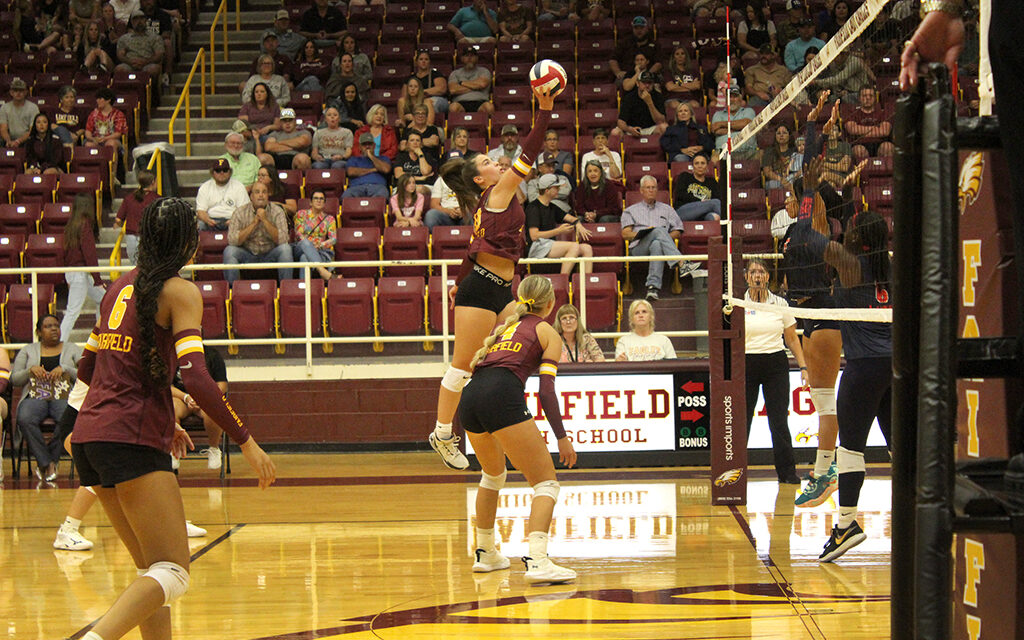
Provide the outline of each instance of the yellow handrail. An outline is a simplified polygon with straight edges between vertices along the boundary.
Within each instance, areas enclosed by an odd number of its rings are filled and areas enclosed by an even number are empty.
[[[241,8],[241,0],[235,0],[235,11],[236,31],[241,31],[241,22],[240,18]]]
[[[200,48],[184,84],[181,94],[168,124],[168,143],[174,145],[174,123],[183,104],[185,105],[185,119],[186,155],[191,157],[191,143],[190,98],[191,84],[198,66],[201,76],[200,88],[201,92],[201,117],[206,118],[205,57],[205,50]]]
[[[153,153],[147,166],[147,170],[153,171],[155,166],[155,172],[158,195],[162,195],[162,153],[160,149],[156,148]],[[122,264],[121,253],[121,247],[126,235],[126,230],[127,220],[121,225],[121,228],[109,258],[109,264],[114,267],[118,267]],[[120,277],[121,273],[113,270],[110,274],[110,279],[112,282],[116,280]]]
[[[215,42],[216,40],[215,33],[219,19],[223,16],[223,58],[224,62],[228,62],[227,8],[227,0],[222,0],[213,19],[210,29],[210,66],[211,94],[215,93]]]

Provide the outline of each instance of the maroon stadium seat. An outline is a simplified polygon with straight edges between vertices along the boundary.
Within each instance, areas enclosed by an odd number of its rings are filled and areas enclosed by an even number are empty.
[[[564,61],[571,61],[575,59],[575,43],[570,35],[559,39],[542,38],[538,40],[537,53],[537,59],[550,59],[561,63]],[[570,84],[573,84],[573,76],[569,75]]]
[[[0,238],[0,267],[7,268],[21,268],[21,254],[24,249],[27,234],[12,234],[4,233]],[[20,276],[16,274],[4,274],[0,276],[0,282],[9,285],[20,282]]]
[[[378,286],[378,313],[380,334],[393,335],[408,335],[423,334],[425,326],[425,315],[424,300],[425,290],[424,277],[381,277]]]
[[[362,228],[348,228],[343,226],[337,230],[337,243],[335,248],[336,260],[344,261],[380,260],[380,245],[381,233],[379,229],[366,227]],[[367,277],[376,277],[379,272],[379,267],[340,267],[341,276],[350,278]]]
[[[761,175],[761,164],[755,159],[738,159],[733,161],[732,170],[732,185],[734,189],[739,188],[758,188],[762,186]]]
[[[525,43],[515,42],[500,42],[497,47],[497,59],[503,62],[513,62],[531,64],[535,58],[535,50],[533,44],[529,42]]]
[[[72,202],[78,194],[86,194],[93,198],[96,205],[97,219],[99,224],[102,211],[102,195],[103,183],[101,174],[97,172],[91,173],[76,173],[60,174],[56,196],[57,202]]]
[[[60,267],[64,266],[63,234],[30,234],[27,239],[22,266],[25,268]],[[59,284],[65,282],[63,273],[38,274],[38,282],[42,283]]]
[[[643,198],[639,191],[626,191],[625,196],[625,207],[627,208],[632,205],[643,200]],[[667,204],[672,202],[669,190],[660,188],[661,187],[667,187],[667,185],[659,185],[659,190],[656,195],[656,200]]]
[[[229,287],[227,282],[223,280],[212,280],[199,283],[198,287],[203,301],[202,332],[204,338],[211,339],[225,338],[228,334],[227,308],[229,293]]]
[[[466,255],[472,236],[472,226],[468,225],[447,226],[443,225],[438,225],[431,231],[430,257],[435,260],[448,259],[461,259]],[[459,267],[451,265],[448,269],[449,274],[454,275]],[[434,275],[440,275],[440,267],[433,267]]]
[[[451,0],[440,2],[426,2],[424,5],[423,16],[424,22],[431,21],[448,21],[462,7],[462,3],[456,0]]]
[[[381,104],[388,108],[389,113],[395,112],[398,101],[401,95],[401,86],[391,86],[389,87],[375,88],[370,91],[367,104]]]
[[[402,86],[407,78],[408,74],[408,69],[400,68],[396,66],[388,65],[380,65],[374,68],[372,80],[372,85],[375,89],[390,88],[398,88]]]
[[[0,148],[0,173],[18,174],[23,172],[25,168],[25,149],[21,147],[13,148],[6,148]]]
[[[579,274],[574,274],[572,280],[574,298],[576,305],[582,312],[586,306],[586,325],[588,329],[597,331],[608,330],[617,330],[621,309],[621,299],[617,277],[611,272],[585,274],[585,300],[581,295],[580,278]]]
[[[577,128],[575,111],[571,109],[556,109],[551,112],[548,128],[553,129],[563,136],[576,140],[577,136]]]
[[[344,169],[308,169],[305,174],[305,181],[302,196],[309,197],[317,189],[324,191],[326,197],[341,197],[344,187],[346,173]]]
[[[556,274],[545,273],[543,274],[536,274],[549,279],[553,285],[555,296],[555,302],[550,315],[544,319],[548,322],[552,324],[556,312],[561,306],[570,302],[569,287],[569,278],[567,274],[555,273]]]
[[[336,197],[328,197],[325,201],[324,208],[325,212],[336,217],[340,214],[340,199]],[[299,198],[296,200],[297,204],[297,210],[309,209],[311,205],[311,202],[309,198]]]
[[[577,68],[578,83],[581,86],[604,83],[612,76],[611,71],[607,60],[594,59],[589,58],[585,59],[581,59]]]
[[[764,190],[760,188],[734,187],[732,197],[732,212],[734,219],[764,219],[767,215],[766,195]]]
[[[450,51],[452,50],[451,41],[451,35],[447,28],[447,20],[442,22],[427,22],[426,19],[419,32],[418,41],[420,48],[430,48],[435,45],[440,49]],[[439,59],[435,52],[431,52],[431,59],[432,63]],[[450,60],[451,56],[449,52],[446,59]]]
[[[15,175],[14,174],[0,173],[0,203],[7,203],[11,201]]]
[[[743,252],[757,252],[766,253],[774,250],[774,239],[771,234],[770,223],[766,218],[757,220],[741,220],[733,222],[733,233],[743,238]]]
[[[21,174],[16,177],[14,182],[13,201],[20,203],[33,202],[37,203],[54,202],[54,193],[57,187],[58,176],[53,174],[33,175]]]
[[[454,331],[454,311],[448,301],[448,290],[455,285],[455,274],[449,274],[446,286],[442,286],[441,276],[437,275],[429,277],[428,290],[428,312],[431,331],[436,334],[443,334],[443,321],[442,310],[448,313],[448,332],[450,336]]]
[[[303,196],[304,175],[302,169],[289,169],[287,170],[278,170],[278,177],[285,190],[285,197],[297,199]]]
[[[429,255],[429,230],[424,226],[418,227],[389,227],[385,229],[383,235],[382,254],[384,260],[426,260]],[[385,274],[389,276],[418,276],[425,277],[427,273],[427,266],[393,266],[385,267]]]
[[[352,336],[369,334],[373,332],[374,324],[374,305],[375,287],[373,278],[338,278],[330,281],[327,286],[326,307],[328,331],[333,335]]]
[[[532,94],[526,85],[510,85],[509,86],[495,87],[492,94],[496,109],[499,114],[509,111],[524,111],[528,113],[531,108]]]
[[[532,125],[532,114],[528,109],[521,111],[508,111],[496,112],[492,118],[492,129],[494,136],[498,136],[505,125],[511,124],[517,127],[522,141],[530,130]]]
[[[623,136],[623,162],[647,162],[664,164],[665,160],[665,154],[660,145],[660,136],[654,135],[637,137],[629,136]]]
[[[280,331],[282,336],[295,337],[305,337],[306,333],[305,309],[306,291],[306,284],[304,279],[283,280],[280,285],[279,302]],[[323,329],[323,300],[325,289],[324,280],[318,277],[314,270],[310,280],[311,332],[312,336],[322,335]]]
[[[577,100],[580,110],[600,107],[601,108],[610,109],[617,112],[617,90],[614,84],[609,83],[607,84],[594,84],[577,87]]]
[[[626,188],[630,190],[639,189],[640,179],[644,176],[649,175],[657,179],[659,187],[668,187],[669,181],[669,170],[667,165],[662,161],[643,161],[635,162],[631,161],[625,163],[624,172],[624,176]]]
[[[277,282],[273,280],[237,280],[232,284],[230,304],[231,310],[231,328],[233,337],[244,338],[257,338],[276,337],[276,328],[275,299],[277,295]]]
[[[621,223],[590,223],[583,226],[592,234],[589,243],[593,249],[594,256],[621,256],[625,255],[624,241],[621,234]],[[594,272],[603,272],[620,273],[624,264],[620,262],[594,263]]]
[[[79,146],[74,148],[70,165],[71,172],[78,173],[85,173],[96,172],[100,174],[104,183],[113,194],[112,180],[114,176],[115,164],[115,151],[110,147],[87,147]]]
[[[201,231],[199,235],[199,246],[197,260],[198,264],[223,264],[223,251],[228,244],[227,237],[227,231]],[[223,271],[214,270],[195,271],[197,280],[223,280]]]
[[[387,40],[378,47],[377,52],[377,62],[395,66],[406,65],[412,59],[416,47],[415,40],[403,39],[399,40]]]
[[[718,221],[685,221],[683,224],[683,232],[679,240],[680,250],[683,254],[703,254],[707,253],[707,248],[708,238],[722,235],[721,226]]]
[[[72,211],[72,204],[64,202],[62,203],[48,203],[43,205],[42,210],[42,216],[39,222],[39,232],[44,234],[63,233],[64,228],[71,217]]]
[[[41,205],[34,203],[28,204],[0,204],[0,233],[7,234],[17,234],[26,236],[38,232],[38,223],[41,212]]]
[[[581,107],[579,111],[579,125],[581,136],[589,136],[594,129],[599,128],[604,128],[610,132],[616,125],[618,117],[618,112],[615,106],[607,106],[587,107],[588,108]],[[612,150],[618,151],[617,147]]]
[[[499,58],[499,61],[495,68],[494,75],[494,82],[495,86],[513,86],[528,89],[528,85],[524,81],[532,65],[532,62],[514,62],[504,61]]]
[[[890,156],[874,157],[868,158],[867,163],[862,171],[862,178],[866,179],[873,184],[877,182],[891,182],[893,174],[893,158]]]
[[[383,230],[385,219],[385,212],[387,205],[387,199],[383,197],[349,197],[341,200],[341,216],[340,225],[344,227],[373,227]]]
[[[14,284],[9,287],[5,311],[7,319],[6,332],[6,341],[13,342],[33,342],[37,340],[32,318],[32,287],[28,284]],[[37,316],[45,313],[54,311],[56,302],[53,284],[39,284],[38,291]]]
[[[486,139],[489,137],[489,119],[488,114],[480,112],[458,112],[458,113],[448,113],[448,128],[450,131],[454,127],[465,127],[469,132],[471,138],[477,139],[481,138]]]
[[[863,197],[867,210],[875,212],[887,217],[891,217],[893,209],[893,191],[891,183],[880,186],[868,186],[863,189]]]

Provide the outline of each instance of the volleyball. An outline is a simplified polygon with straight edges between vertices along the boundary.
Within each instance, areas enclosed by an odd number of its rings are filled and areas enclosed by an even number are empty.
[[[552,97],[556,96],[562,92],[566,87],[568,82],[567,75],[563,67],[558,63],[549,59],[545,59],[540,61],[533,65],[529,73],[531,87],[535,89],[545,90],[549,92]]]

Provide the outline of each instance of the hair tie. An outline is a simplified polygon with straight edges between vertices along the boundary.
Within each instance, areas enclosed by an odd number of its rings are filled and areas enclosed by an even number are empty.
[[[535,302],[536,301],[532,298],[527,299],[519,296],[518,300],[518,304],[522,304],[532,308]]]

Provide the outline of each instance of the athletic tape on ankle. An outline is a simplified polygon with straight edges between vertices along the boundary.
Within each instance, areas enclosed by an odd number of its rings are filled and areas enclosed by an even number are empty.
[[[836,415],[836,397],[834,388],[816,388],[812,387],[809,392],[816,411],[820,415]]]
[[[543,481],[533,486],[534,493],[534,497],[546,496],[557,502],[558,496],[560,492],[560,486],[557,480],[546,480],[548,481]]]
[[[498,491],[502,489],[505,483],[507,474],[507,470],[503,470],[501,474],[493,476],[482,471],[481,479],[479,485],[482,488]]]
[[[181,566],[173,562],[161,561],[151,565],[144,575],[156,581],[161,587],[164,593],[164,606],[168,605],[186,593],[189,587],[190,577],[188,571]]]
[[[467,371],[450,366],[443,376],[441,383],[442,387],[456,393],[461,393],[462,389],[468,382],[472,374],[470,371]]]
[[[858,472],[866,472],[865,461],[863,452],[852,451],[840,446],[837,450],[836,460],[837,466],[838,474]]]

